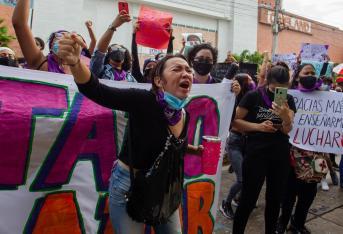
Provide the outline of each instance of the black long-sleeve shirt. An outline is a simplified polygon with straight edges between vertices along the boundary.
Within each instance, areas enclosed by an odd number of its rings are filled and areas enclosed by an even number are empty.
[[[131,50],[132,56],[132,74],[135,79],[140,83],[145,83],[147,82],[142,73],[140,67],[137,45],[136,40],[136,33],[133,33],[132,38]],[[173,42],[174,38],[175,37],[171,36],[169,42],[167,52],[167,54],[173,54]]]
[[[156,158],[163,150],[167,137],[169,136],[168,125],[161,107],[156,100],[155,94],[151,91],[131,88],[129,89],[121,89],[107,86],[99,82],[99,80],[92,74],[90,81],[85,84],[77,84],[80,92],[93,101],[105,107],[112,109],[124,111],[129,113],[129,129],[131,136],[132,153],[133,167],[137,169],[146,169],[150,168]],[[119,159],[126,164],[130,165],[128,150],[127,138],[125,135],[123,147],[119,155]],[[184,139],[184,144],[181,151],[179,148],[177,152],[183,158],[187,145],[187,136],[188,114],[187,116],[187,121],[179,139]]]

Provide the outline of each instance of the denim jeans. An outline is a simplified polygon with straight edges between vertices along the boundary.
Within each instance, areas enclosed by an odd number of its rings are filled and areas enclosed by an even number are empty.
[[[226,200],[229,204],[241,190],[242,186],[242,171],[243,153],[245,145],[245,137],[234,132],[230,132],[230,135],[227,141],[226,150],[228,153],[232,168],[235,173],[236,177],[236,181],[231,187],[228,195]]]
[[[129,190],[130,186],[130,172],[126,169],[122,167],[117,163],[112,172],[110,180],[109,189],[110,217],[113,228],[116,234],[139,234],[144,233],[144,224],[133,221],[128,215],[126,210],[126,206],[125,193]],[[174,234],[181,233],[181,224],[180,220],[179,211],[177,210],[170,218],[168,223],[156,226],[154,228],[156,234]]]

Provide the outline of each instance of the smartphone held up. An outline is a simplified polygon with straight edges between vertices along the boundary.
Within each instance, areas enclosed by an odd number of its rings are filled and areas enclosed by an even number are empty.
[[[281,106],[285,103],[287,102],[287,95],[288,89],[283,87],[276,87],[275,92],[274,98],[274,102],[279,106]]]
[[[119,13],[124,12],[126,13],[124,14],[129,14],[129,10],[128,3],[124,1],[119,1],[118,3],[118,7]]]

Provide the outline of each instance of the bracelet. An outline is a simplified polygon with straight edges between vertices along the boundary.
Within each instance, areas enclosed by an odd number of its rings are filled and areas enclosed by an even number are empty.
[[[108,28],[108,30],[110,30],[114,32],[115,30],[116,32],[116,27],[111,24],[110,24]]]

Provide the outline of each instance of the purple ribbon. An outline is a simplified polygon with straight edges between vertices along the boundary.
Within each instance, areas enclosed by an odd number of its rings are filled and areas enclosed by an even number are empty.
[[[156,100],[163,110],[163,111],[165,118],[170,126],[174,126],[181,120],[182,114],[182,108],[181,110],[177,110],[170,108],[168,104],[164,99],[164,93],[161,91],[157,91],[156,94]]]
[[[207,80],[206,83],[206,84],[210,84],[214,83],[214,80],[211,75],[209,75]],[[194,77],[193,82],[195,84],[200,84],[200,82],[196,79]]]
[[[63,67],[61,67],[59,63],[55,60],[55,57],[53,53],[51,52],[50,52],[47,57],[48,69],[49,72],[59,73],[61,74],[65,74],[64,69],[63,71]]]
[[[272,107],[272,102],[267,94],[266,87],[264,86],[260,87],[259,86],[258,90],[261,94],[264,101],[266,105],[270,108]]]
[[[120,71],[116,70],[118,69],[113,69],[114,73],[113,71],[114,76],[114,80],[117,81],[121,81],[126,80],[126,76],[127,74],[124,70]]]

